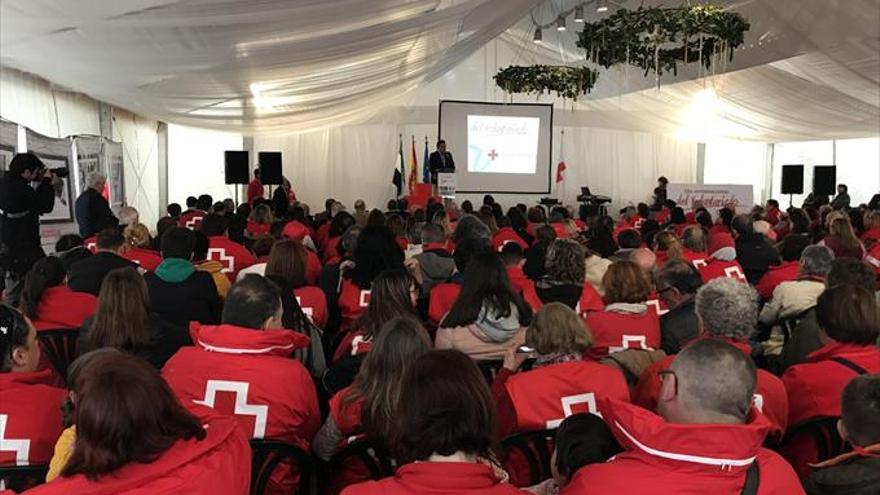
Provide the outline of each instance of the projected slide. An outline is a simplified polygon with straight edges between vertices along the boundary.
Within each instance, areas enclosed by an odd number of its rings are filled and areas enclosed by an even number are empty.
[[[468,173],[522,174],[535,174],[536,170],[540,130],[540,117],[516,117],[489,115],[467,115],[467,135]]]

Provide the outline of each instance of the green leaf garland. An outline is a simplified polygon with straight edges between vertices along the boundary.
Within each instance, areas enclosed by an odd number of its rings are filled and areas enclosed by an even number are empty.
[[[575,100],[582,94],[586,94],[592,89],[598,76],[598,72],[588,67],[580,67],[540,65],[532,66],[512,66],[499,70],[494,77],[497,86],[510,93],[548,93],[555,92],[559,97]]]

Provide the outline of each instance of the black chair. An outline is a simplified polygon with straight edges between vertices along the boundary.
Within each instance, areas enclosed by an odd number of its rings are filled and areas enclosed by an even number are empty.
[[[553,446],[555,439],[555,430],[541,430],[537,431],[518,433],[506,438],[501,443],[503,459],[508,460],[513,452],[517,452],[521,454],[528,464],[529,474],[529,480],[516,480],[520,486],[532,486],[542,482],[552,477],[551,464],[551,458]]]
[[[503,360],[477,360],[475,361],[480,371],[490,386],[493,382],[496,375],[503,365]]]
[[[49,466],[41,463],[41,465],[5,466],[0,467],[0,478],[5,484],[5,488],[20,492],[38,485],[44,483]]]
[[[299,482],[296,494],[305,495],[311,493],[311,473],[313,465],[311,455],[296,446],[282,441],[259,439],[252,439],[250,443],[252,451],[251,495],[263,495],[272,474],[281,462],[288,460],[296,467],[299,474]]]
[[[838,417],[821,416],[804,421],[787,430],[777,449],[783,452],[795,442],[799,442],[806,438],[812,439],[817,451],[817,462],[828,460],[850,451],[852,447],[840,437],[837,428]]]
[[[63,328],[38,331],[37,335],[43,351],[46,355],[55,370],[60,374],[62,378],[66,379],[68,366],[78,357],[78,349],[79,329]]]
[[[327,465],[328,472],[326,478],[333,485],[332,477],[338,473],[342,473],[348,468],[358,463],[365,468],[369,476],[369,480],[379,480],[393,475],[396,469],[395,461],[381,452],[368,439],[361,439],[352,442],[334,455]],[[368,481],[364,479],[358,481]]]

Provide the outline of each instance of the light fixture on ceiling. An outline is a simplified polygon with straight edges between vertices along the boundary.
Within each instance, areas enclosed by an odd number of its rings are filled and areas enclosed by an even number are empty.
[[[598,0],[597,5],[596,11],[600,13],[608,11],[609,9],[607,0]]]
[[[575,23],[583,23],[584,21],[584,9],[583,5],[578,5],[574,10],[574,19],[573,19]]]
[[[537,27],[534,34],[533,41],[534,43],[538,44],[542,42],[542,31],[541,27]]]
[[[566,21],[564,16],[561,15],[557,18],[556,23],[556,30],[561,32],[566,30]]]

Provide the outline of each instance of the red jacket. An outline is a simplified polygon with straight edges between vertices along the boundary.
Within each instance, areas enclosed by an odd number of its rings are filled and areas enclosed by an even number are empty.
[[[767,417],[773,427],[771,434],[778,439],[784,434],[787,426],[789,407],[785,386],[779,378],[765,370],[759,369],[757,373],[757,381],[754,400],[755,407]],[[633,403],[650,410],[655,410],[660,391],[661,383],[659,372],[668,369],[674,360],[676,355],[670,355],[661,360],[654,363],[644,370],[636,387],[633,391],[632,398]],[[748,344],[736,342],[725,338],[720,338],[738,348],[748,356],[751,352],[751,348]]]
[[[67,478],[60,477],[50,483],[39,486],[28,491],[28,495],[110,495],[238,495],[247,494],[250,486],[251,452],[246,438],[229,417],[215,417],[205,423],[206,437],[202,440],[179,440],[151,463],[130,463],[95,481],[90,481],[83,474]]]
[[[710,236],[717,233],[724,233],[731,234],[730,228],[726,225],[722,223],[717,223],[709,229]]]
[[[264,189],[262,184],[259,179],[254,178],[248,183],[247,192],[247,199],[248,203],[252,205],[256,199],[263,198],[264,193]]]
[[[35,372],[0,372],[0,465],[20,465],[48,463],[53,456],[55,444],[62,431],[61,404],[67,396],[66,390],[52,386],[55,380],[54,374],[50,368]]]
[[[222,272],[229,278],[230,283],[234,283],[239,271],[256,263],[256,259],[248,249],[224,236],[211,236],[209,239],[209,246],[207,259],[220,262],[223,266]]]
[[[308,236],[313,239],[311,230],[307,226],[300,222],[295,220],[292,220],[286,224],[282,231],[282,236],[288,238],[303,241]]]
[[[71,291],[65,284],[49,288],[44,291],[37,307],[36,316],[33,320],[35,327],[39,330],[62,328],[79,328],[85,319],[93,315],[97,307],[98,299],[91,294]]]
[[[702,266],[706,265],[708,260],[708,255],[704,252],[699,252],[690,250],[686,248],[682,248],[682,258],[686,261],[690,262],[698,269]]]
[[[864,242],[868,241],[869,239],[877,241],[880,241],[880,225],[867,230],[862,234],[861,239]]]
[[[506,271],[513,290],[519,292],[525,295],[534,292],[534,282],[526,276],[521,266],[517,265],[507,266]]]
[[[566,239],[570,237],[570,234],[566,227],[563,223],[557,223],[548,224],[553,228],[556,233],[558,239]]]
[[[363,331],[359,329],[350,329],[343,337],[334,352],[332,362],[336,362],[348,355],[355,356],[365,354],[371,350],[373,341],[365,339]]]
[[[593,343],[588,352],[588,356],[599,361],[611,354],[631,348],[638,348],[654,350],[660,348],[660,330],[659,319],[655,311],[647,310],[642,313],[630,313],[614,311],[611,304],[608,309],[589,313],[586,317],[586,322],[593,338]]]
[[[328,319],[328,314],[326,298],[324,293],[320,288],[313,286],[304,286],[294,290],[294,294],[303,311],[312,321],[317,327],[324,329]]]
[[[489,465],[474,463],[434,462],[417,462],[404,465],[398,469],[394,476],[378,481],[372,481],[354,485],[345,489],[341,495],[519,495],[528,494],[508,484],[500,482]]]
[[[93,234],[93,236],[86,238],[83,245],[87,249],[94,255],[97,251],[97,236]]]
[[[146,271],[153,272],[156,268],[162,262],[162,258],[160,254],[154,250],[142,248],[131,248],[124,252],[121,256],[136,263],[143,269]]]
[[[325,249],[328,242],[330,238],[329,233],[330,225],[329,221],[318,227],[314,240],[316,244],[319,249]]]
[[[770,426],[764,415],[756,414],[744,425],[699,425],[667,423],[664,419],[640,407],[617,401],[600,404],[600,410],[625,451],[605,463],[586,465],[576,472],[570,483],[563,488],[561,495],[625,494],[678,495],[703,494],[738,495],[742,490],[748,468],[753,462],[758,461],[760,476],[758,495],[796,495],[804,493],[798,478],[789,465],[777,454],[761,447]]]
[[[736,261],[725,261],[713,258],[709,258],[706,265],[698,267],[700,275],[705,284],[716,278],[723,277],[727,277],[735,279],[745,283],[747,282],[741,265]]]
[[[446,282],[435,285],[430,291],[429,310],[428,309],[429,320],[437,326],[448,311],[450,311],[461,290],[461,284],[450,282]]]
[[[768,271],[763,275],[755,287],[760,296],[767,301],[772,298],[773,292],[776,287],[783,282],[796,280],[800,270],[800,261],[786,261],[778,265],[769,267]]]
[[[500,252],[504,245],[510,242],[516,243],[524,250],[528,248],[528,244],[510,227],[503,227],[493,236],[492,243],[493,249]]]
[[[305,274],[307,283],[311,285],[317,284],[319,279],[322,268],[322,264],[316,253],[309,249],[306,249],[307,257],[306,268],[306,272]]]
[[[348,438],[360,433],[361,427],[361,413],[364,403],[364,398],[359,398],[346,404],[344,398],[350,393],[352,386],[344,388],[332,396],[329,402],[329,413],[342,435],[347,442]]]
[[[191,230],[198,230],[204,217],[208,214],[201,210],[193,209],[182,213],[178,220],[178,226],[188,228]]]
[[[341,313],[341,324],[340,329],[344,330],[348,330],[353,322],[366,310],[369,305],[371,291],[368,289],[362,289],[349,279],[344,278],[342,282],[339,296],[337,304]]]
[[[263,235],[269,234],[271,229],[271,224],[265,223],[259,223],[248,219],[246,226],[246,232],[252,237],[257,237]]]

